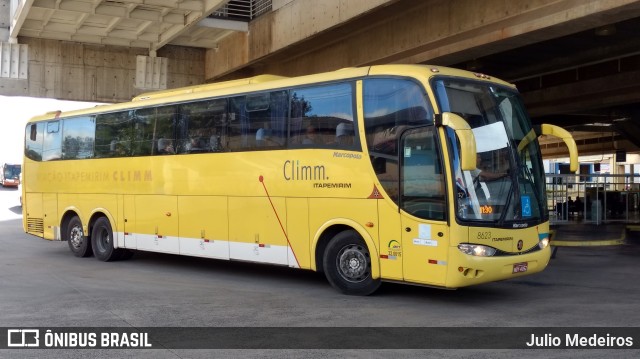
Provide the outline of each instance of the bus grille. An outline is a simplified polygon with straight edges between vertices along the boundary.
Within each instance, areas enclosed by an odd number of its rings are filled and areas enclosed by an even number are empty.
[[[41,218],[27,218],[27,228],[28,232],[33,233],[43,233],[44,224],[43,223],[43,219]]]
[[[493,256],[506,256],[521,255],[530,253],[535,252],[541,250],[539,244],[535,244],[534,246],[528,249],[524,250],[520,252],[508,252],[500,250],[496,250],[496,252]]]

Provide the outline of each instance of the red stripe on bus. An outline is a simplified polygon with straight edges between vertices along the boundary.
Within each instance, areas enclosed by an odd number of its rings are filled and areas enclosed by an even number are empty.
[[[269,194],[265,184],[264,182],[264,178],[261,174],[259,177],[259,182],[262,183],[265,193],[269,201],[283,233],[286,239],[288,245],[296,261],[297,266],[300,267],[300,264],[298,260],[292,245],[288,237],[288,235],[282,223]]]

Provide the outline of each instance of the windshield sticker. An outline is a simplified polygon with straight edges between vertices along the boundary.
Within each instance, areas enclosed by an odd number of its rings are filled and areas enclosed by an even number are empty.
[[[531,203],[530,197],[528,195],[524,195],[522,196],[521,196],[522,216],[525,217],[530,217],[532,216]]]
[[[496,122],[491,124],[477,127],[472,129],[476,142],[476,151],[480,153],[489,151],[493,151],[504,148],[509,144],[509,139],[503,122]]]

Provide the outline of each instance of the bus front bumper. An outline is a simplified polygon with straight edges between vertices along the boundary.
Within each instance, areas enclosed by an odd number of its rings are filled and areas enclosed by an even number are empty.
[[[520,277],[540,272],[545,269],[549,262],[552,249],[548,246],[538,251],[526,254],[505,256],[484,257],[474,256],[462,253],[457,247],[451,247],[449,255],[449,265],[446,283],[446,287],[451,288],[455,288]]]
[[[3,182],[3,186],[8,187],[17,187],[19,184],[19,180],[6,180]]]

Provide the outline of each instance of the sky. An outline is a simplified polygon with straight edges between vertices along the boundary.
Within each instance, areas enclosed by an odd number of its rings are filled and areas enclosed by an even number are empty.
[[[22,159],[24,139],[24,130],[26,122],[34,116],[57,110],[66,111],[77,109],[93,107],[97,103],[86,102],[63,101],[51,99],[7,96],[0,96],[0,119],[1,123],[0,132],[0,164],[5,163],[14,163],[18,164],[22,163]]]

